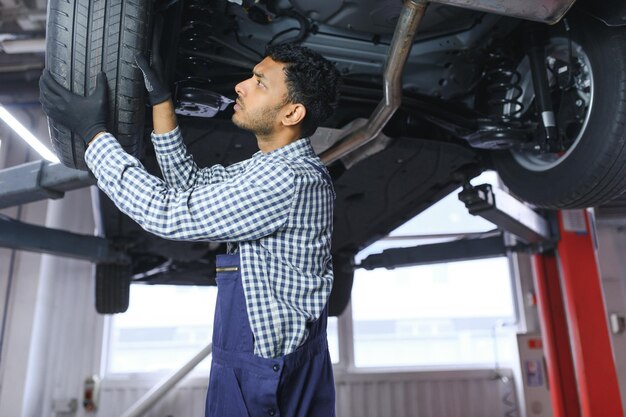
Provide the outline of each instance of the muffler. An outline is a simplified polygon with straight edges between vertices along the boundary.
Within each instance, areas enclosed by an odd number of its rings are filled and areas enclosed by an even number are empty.
[[[573,5],[576,0],[429,0],[433,2],[491,13],[498,14],[551,24],[557,23]]]
[[[402,94],[402,75],[407,58],[412,46],[417,29],[425,12],[428,0],[405,0],[392,40],[384,72],[384,79],[383,83],[384,95],[365,126],[341,139],[334,145],[320,155],[321,160],[328,165],[340,159],[360,147],[368,143],[377,137],[396,111],[400,107]]]

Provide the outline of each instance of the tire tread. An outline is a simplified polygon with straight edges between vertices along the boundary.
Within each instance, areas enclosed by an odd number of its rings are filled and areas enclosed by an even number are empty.
[[[97,312],[101,314],[112,314],[123,313],[128,309],[131,278],[131,269],[130,265],[111,264],[98,264],[96,267],[95,304]]]
[[[131,1],[127,0],[77,0],[73,2],[62,0],[50,0],[48,8],[46,55],[46,65],[58,82],[75,93],[85,95],[94,90],[97,75],[101,70],[107,74],[109,89],[110,129],[127,152],[135,156],[140,156],[145,112],[141,77],[134,63],[134,54],[146,50],[150,0]],[[49,119],[49,129],[53,148],[63,164],[76,169],[89,170],[84,161],[85,146],[81,138]]]

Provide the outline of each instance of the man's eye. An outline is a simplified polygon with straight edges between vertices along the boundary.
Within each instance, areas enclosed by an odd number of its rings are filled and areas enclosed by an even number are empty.
[[[265,86],[260,82],[262,81],[258,80],[256,82],[257,86]]]

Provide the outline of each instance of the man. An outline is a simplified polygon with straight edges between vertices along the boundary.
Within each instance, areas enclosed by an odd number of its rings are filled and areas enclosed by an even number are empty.
[[[294,45],[285,44],[267,47],[267,57],[254,67],[251,77],[235,86],[237,98],[232,119],[236,125],[255,134],[260,151],[247,160],[227,167],[220,165],[199,169],[188,154],[181,138],[169,92],[143,57],[137,56],[137,64],[143,73],[153,111],[154,131],[151,136],[164,180],[149,175],[138,160],[124,152],[113,136],[106,132],[107,108],[106,76],[99,74],[95,92],[89,97],[77,96],[61,87],[46,70],[40,79],[41,101],[48,116],[79,134],[88,145],[84,158],[98,180],[98,185],[120,209],[148,231],[169,239],[229,242],[229,253],[217,257],[217,275],[218,295],[213,336],[213,357],[206,407],[206,416],[333,416],[335,395],[331,364],[326,339],[327,302],[333,279],[330,249],[334,192],[326,169],[313,151],[308,138],[322,121],[331,114],[337,100],[339,74],[332,64],[312,50]]]

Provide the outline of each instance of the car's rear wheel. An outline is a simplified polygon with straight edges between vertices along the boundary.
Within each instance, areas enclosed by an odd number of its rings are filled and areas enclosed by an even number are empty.
[[[143,83],[140,72],[135,66],[134,57],[137,53],[146,50],[151,1],[147,0],[126,1],[122,0],[104,0],[95,2],[88,0],[67,1],[63,0],[49,0],[48,7],[46,54],[46,66],[58,83],[78,94],[87,95],[94,91],[96,76],[101,70],[105,72],[108,80],[110,117],[108,126],[126,151],[134,155],[139,155],[144,122]],[[63,164],[73,168],[87,170],[84,160],[85,145],[81,139],[66,128],[50,120],[49,129],[53,148]]]
[[[551,30],[546,46],[546,64],[555,111],[556,121],[561,133],[563,149],[551,151],[539,151],[531,149],[494,152],[494,164],[503,181],[510,191],[522,199],[538,207],[553,208],[580,208],[597,206],[622,193],[626,187],[626,83],[626,30],[622,28],[610,28],[588,17],[574,16],[570,19],[571,38],[562,25]],[[531,112],[535,111],[534,96],[529,65],[526,59],[517,69],[521,76],[523,93],[519,99],[524,105],[525,111],[519,113],[516,117],[527,118]],[[559,63],[570,62],[571,84],[558,79]]]

